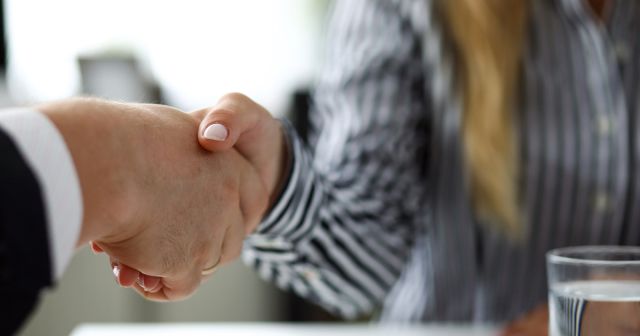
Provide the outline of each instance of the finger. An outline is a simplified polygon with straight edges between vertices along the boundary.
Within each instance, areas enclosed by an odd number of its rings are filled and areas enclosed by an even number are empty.
[[[104,251],[96,242],[92,241],[90,241],[90,247],[93,252],[97,254],[98,253],[103,253]]]
[[[146,274],[151,274],[155,276],[163,276],[168,272],[177,270],[166,270],[162,262],[163,254],[153,249],[148,248],[150,242],[143,240],[136,241],[128,240],[130,241],[109,243],[101,242],[97,242],[103,251],[110,256],[112,262],[125,263],[130,268]]]
[[[210,151],[217,151],[226,150],[236,145],[241,136],[245,133],[249,132],[257,126],[260,119],[266,112],[262,107],[244,95],[236,93],[231,93],[222,97],[218,103],[214,107],[193,112],[192,116],[197,119],[201,119],[198,135],[198,139],[201,146]],[[238,148],[241,152],[243,148]]]
[[[126,265],[117,262],[112,263],[112,269],[117,281],[120,286],[127,287],[131,287],[136,281],[138,279],[139,273],[138,271]]]
[[[232,223],[225,229],[219,228],[219,234],[214,234],[209,241],[205,241],[210,257],[205,259],[200,262],[195,262],[184,272],[171,276],[162,277],[155,287],[150,290],[145,290],[141,283],[136,283],[132,286],[138,293],[149,300],[158,301],[173,301],[185,299],[191,295],[198,287],[201,283],[203,269],[216,263],[221,259],[221,253],[224,240],[231,226],[242,226],[242,217],[238,206],[234,206],[235,211],[230,209],[226,213],[226,218],[221,218],[221,223]],[[146,283],[147,279],[145,276],[144,281],[145,287],[150,285]]]
[[[162,290],[163,286],[161,279],[162,281],[161,277],[160,280],[156,286],[152,288],[147,290],[147,292],[154,293],[158,292],[158,291]]]
[[[196,266],[185,276],[179,279],[165,278],[163,281],[163,285],[162,290],[156,293],[151,293],[151,295],[158,295],[166,300],[173,301],[183,300],[192,295],[201,283],[202,273],[202,266]]]
[[[139,292],[146,298],[156,301],[172,301],[181,300],[190,296],[208,275],[203,275],[203,270],[213,267],[217,267],[222,261],[222,250],[224,242],[229,236],[232,227],[238,227],[242,235],[242,216],[236,201],[235,205],[224,211],[224,215],[218,223],[212,223],[211,225],[219,225],[214,230],[214,234],[203,242],[204,246],[207,251],[205,256],[210,256],[203,259],[199,262],[192,262],[190,271],[186,274],[179,275],[172,277],[164,277],[159,290],[153,290],[146,293]],[[224,223],[224,226],[219,224]]]
[[[139,285],[146,291],[149,292],[159,289],[158,287],[161,285],[161,278],[159,277],[148,275],[143,273],[139,273],[139,276],[136,282]]]
[[[159,289],[154,291],[147,291],[138,284],[137,283],[131,288],[135,291],[141,296],[150,301],[163,302],[169,301],[169,299],[163,294],[162,290],[163,286],[159,285]]]
[[[135,282],[131,288],[135,291],[141,296],[151,301],[162,302],[169,301],[169,298],[163,293],[164,289],[164,278],[158,277],[159,282],[157,283],[155,287],[150,289],[146,289],[141,286],[140,282]]]
[[[193,294],[204,278],[201,273],[204,266],[200,265],[194,265],[190,272],[184,276],[178,278],[166,277],[167,278],[151,277],[159,280],[155,287],[149,290],[145,288],[151,284],[147,282],[147,275],[144,275],[144,287],[140,281],[133,283],[132,288],[139,294],[148,300],[161,302],[168,301],[175,301],[185,299]],[[239,210],[233,212],[232,219],[226,219],[234,222],[221,237],[214,242],[212,250],[216,251],[208,265],[226,262],[232,259],[223,257],[225,252],[221,252],[223,249],[223,242],[229,241],[228,246],[226,250],[230,257],[235,254],[236,258],[239,252],[235,252],[242,243],[244,235],[242,227],[242,216]]]

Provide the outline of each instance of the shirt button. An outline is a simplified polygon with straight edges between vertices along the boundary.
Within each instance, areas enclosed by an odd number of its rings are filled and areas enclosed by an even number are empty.
[[[630,59],[631,55],[631,52],[627,43],[623,42],[619,42],[615,44],[614,49],[614,53],[616,58],[618,62],[622,63],[626,63]]]
[[[318,276],[317,272],[313,270],[308,269],[303,271],[303,275],[306,280],[310,281],[314,281]]]
[[[603,115],[598,118],[597,126],[598,128],[598,132],[600,136],[608,136],[611,132],[612,125],[609,117],[605,115]]]
[[[610,204],[610,200],[608,196],[605,192],[602,192],[597,194],[594,200],[594,206],[596,211],[602,213],[600,212],[604,212],[608,210]]]

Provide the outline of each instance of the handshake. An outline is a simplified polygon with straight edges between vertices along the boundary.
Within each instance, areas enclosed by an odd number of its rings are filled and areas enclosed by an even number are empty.
[[[214,107],[186,113],[171,107],[159,105],[118,103],[92,99],[77,99],[41,105],[39,109],[53,122],[63,136],[74,162],[81,187],[84,213],[77,248],[88,243],[95,252],[108,254],[119,285],[132,288],[150,300],[178,300],[189,296],[217,267],[233,261],[239,256],[244,238],[254,231],[276,197],[288,171],[288,150],[281,124],[262,107],[241,94],[232,93],[225,96]]]

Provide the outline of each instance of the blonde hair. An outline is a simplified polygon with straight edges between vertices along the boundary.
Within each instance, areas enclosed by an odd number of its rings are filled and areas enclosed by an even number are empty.
[[[463,133],[464,155],[468,171],[471,200],[476,214],[483,220],[511,235],[520,236],[522,229],[517,183],[518,169],[514,108],[517,101],[524,34],[528,7],[528,0],[442,0],[440,4],[443,11],[445,24],[453,41],[456,52],[460,89],[464,99]]]

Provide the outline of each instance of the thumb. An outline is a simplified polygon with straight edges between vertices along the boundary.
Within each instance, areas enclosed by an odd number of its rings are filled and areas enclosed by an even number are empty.
[[[198,140],[201,146],[207,150],[214,152],[227,150],[236,145],[242,145],[237,143],[242,136],[256,127],[259,122],[263,108],[242,94],[233,93],[225,95],[216,106],[192,112],[192,116],[200,122],[198,134]]]

